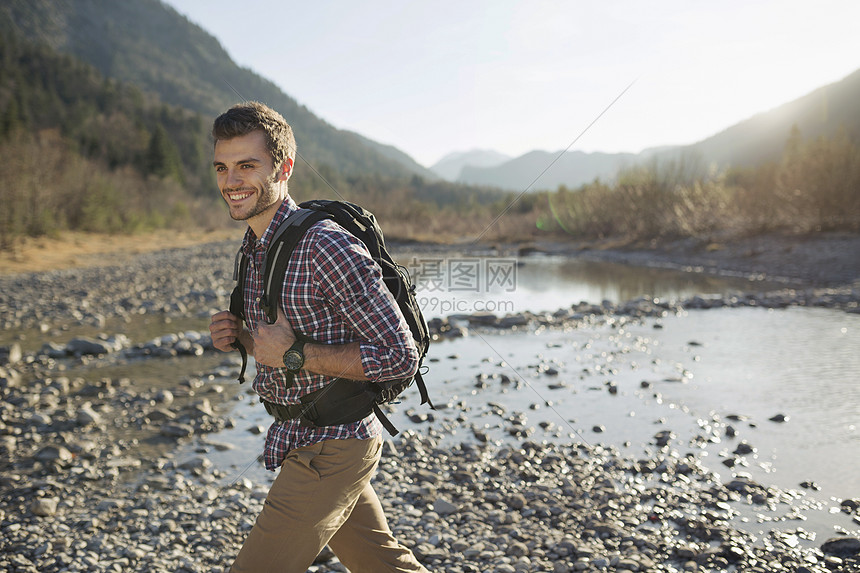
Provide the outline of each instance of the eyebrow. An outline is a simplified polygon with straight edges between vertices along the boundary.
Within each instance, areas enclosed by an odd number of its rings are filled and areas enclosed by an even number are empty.
[[[251,158],[242,159],[233,163],[237,165],[249,163],[261,163],[262,161],[261,159],[250,157]],[[215,160],[213,162],[213,166],[226,165],[224,162]]]

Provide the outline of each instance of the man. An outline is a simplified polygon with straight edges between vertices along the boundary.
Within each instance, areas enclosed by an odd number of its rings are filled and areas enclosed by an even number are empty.
[[[247,221],[248,226],[242,248],[249,259],[243,301],[248,329],[228,310],[213,315],[210,330],[214,346],[225,353],[237,339],[254,357],[258,368],[252,388],[268,402],[285,406],[299,404],[300,397],[330,385],[336,378],[377,381],[409,377],[416,372],[418,355],[411,333],[394,300],[382,281],[381,271],[362,243],[335,223],[327,220],[314,224],[298,243],[287,267],[276,323],[269,325],[257,301],[264,288],[259,270],[277,226],[298,208],[287,187],[297,149],[291,128],[280,114],[261,103],[249,102],[234,106],[216,119],[213,126],[214,162],[218,185],[233,219]],[[269,492],[262,511],[233,564],[231,572],[271,572],[304,573],[326,543],[352,573],[427,572],[409,550],[394,540],[370,481],[380,459],[382,426],[373,413],[353,423],[323,427],[309,426],[298,419],[274,419],[265,439],[264,458],[267,470],[281,469]]]

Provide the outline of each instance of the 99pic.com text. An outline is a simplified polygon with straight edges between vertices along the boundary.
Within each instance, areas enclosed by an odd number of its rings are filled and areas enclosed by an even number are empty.
[[[510,313],[514,311],[514,302],[511,300],[482,300],[450,298],[434,296],[423,296],[419,295],[416,300],[422,310],[425,314],[444,316],[450,314],[470,314],[480,312],[505,313]]]

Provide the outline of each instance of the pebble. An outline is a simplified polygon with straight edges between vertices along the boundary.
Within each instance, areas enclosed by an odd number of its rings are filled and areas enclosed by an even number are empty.
[[[54,515],[57,511],[59,500],[56,498],[37,498],[30,504],[30,510],[35,516],[46,517]]]
[[[101,416],[93,410],[91,403],[85,403],[77,408],[76,419],[81,426],[98,425],[101,423]]]
[[[444,499],[437,499],[433,504],[433,508],[436,513],[440,515],[450,515],[458,512],[458,507],[452,503]]]

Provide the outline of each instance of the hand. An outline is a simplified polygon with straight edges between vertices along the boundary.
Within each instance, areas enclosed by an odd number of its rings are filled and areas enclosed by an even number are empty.
[[[209,328],[213,346],[217,349],[223,352],[229,352],[233,350],[232,344],[238,339],[244,330],[240,318],[228,311],[221,311],[211,317]]]
[[[252,334],[254,342],[254,358],[256,362],[274,367],[284,367],[283,356],[296,340],[296,335],[279,305],[277,321],[273,324],[262,324],[258,326],[256,332]]]

